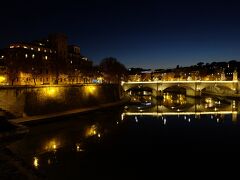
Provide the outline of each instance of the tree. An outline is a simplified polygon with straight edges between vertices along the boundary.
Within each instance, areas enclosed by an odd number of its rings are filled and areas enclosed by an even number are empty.
[[[106,78],[106,80],[110,83],[120,83],[121,79],[121,78],[125,76],[127,72],[127,70],[124,65],[117,61],[117,59],[113,57],[107,57],[102,60],[99,66],[101,71],[105,74]]]
[[[198,68],[199,67],[201,67],[205,64],[202,62],[201,62],[197,63]]]

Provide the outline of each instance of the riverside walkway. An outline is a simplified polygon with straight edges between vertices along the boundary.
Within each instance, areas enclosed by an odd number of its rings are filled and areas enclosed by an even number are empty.
[[[68,117],[74,115],[82,114],[98,110],[122,105],[129,101],[127,100],[129,99],[122,99],[122,100],[115,102],[108,103],[90,107],[85,108],[81,108],[77,109],[69,110],[61,112],[54,113],[41,115],[31,116],[14,119],[11,119],[10,122],[20,124],[33,124],[48,121],[53,121],[57,119],[58,118]]]

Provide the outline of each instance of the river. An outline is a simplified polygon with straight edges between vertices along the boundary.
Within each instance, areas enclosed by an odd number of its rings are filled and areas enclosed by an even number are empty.
[[[100,178],[111,179],[133,179],[146,176],[151,180],[154,176],[158,179],[164,175],[171,176],[177,172],[181,174],[187,173],[191,169],[195,169],[195,171],[207,172],[212,166],[222,168],[221,161],[233,158],[234,162],[239,160],[238,154],[240,150],[240,128],[238,107],[239,101],[230,99],[225,99],[207,96],[197,99],[187,97],[182,94],[177,94],[165,93],[162,99],[156,99],[148,95],[140,95],[136,94],[131,96],[131,102],[123,107],[118,107],[78,116],[61,119],[57,122],[53,122],[30,127],[30,132],[22,139],[8,146],[13,152],[22,158],[35,169],[49,179],[96,179]],[[204,162],[204,166],[199,165]]]

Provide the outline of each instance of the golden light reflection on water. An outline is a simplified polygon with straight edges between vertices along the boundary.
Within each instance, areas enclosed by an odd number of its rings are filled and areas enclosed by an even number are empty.
[[[55,139],[52,139],[46,143],[44,149],[44,150],[49,151],[56,151],[60,146],[60,141]]]
[[[90,137],[95,136],[99,138],[101,138],[101,134],[99,130],[99,128],[95,123],[94,125],[90,125],[92,126],[86,128],[85,133],[85,137]]]
[[[92,125],[92,126],[86,128],[85,135],[87,137],[95,136],[97,133],[97,126],[96,125]]]
[[[40,167],[39,166],[39,159],[36,157],[34,157],[33,160],[33,166],[36,168]]]
[[[81,143],[76,143],[76,150],[77,152],[81,152],[84,151],[82,147],[80,146],[82,146]]]
[[[163,104],[166,105],[171,105],[171,106],[175,104],[178,104],[183,105],[187,103],[186,98],[186,96],[182,94],[177,94],[176,96],[172,96],[174,95],[169,93],[164,93],[163,98]]]
[[[221,123],[225,119],[225,115],[232,115],[231,119],[233,123],[237,123],[238,119],[238,104],[235,100],[219,98],[208,96],[204,96],[200,99],[196,99],[189,97],[184,96],[186,95],[181,94],[167,93],[163,93],[163,99],[157,99],[153,101],[152,106],[148,106],[143,103],[139,104],[136,109],[136,105],[128,105],[127,108],[124,108],[124,113],[121,114],[121,118],[122,120],[126,118],[125,116],[158,116],[156,117],[163,116],[179,116],[177,117],[184,116],[184,120],[190,123],[195,119],[201,119],[201,115],[210,115],[211,119],[216,120],[217,123]],[[133,95],[132,98],[138,99],[141,103],[141,95]],[[196,118],[191,119],[188,115],[194,115]],[[164,124],[167,124],[163,117]],[[214,117],[215,114],[218,117]]]

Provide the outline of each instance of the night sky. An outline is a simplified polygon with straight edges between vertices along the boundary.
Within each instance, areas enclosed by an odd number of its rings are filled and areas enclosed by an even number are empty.
[[[95,0],[77,1],[68,0],[63,2],[39,0],[29,1],[22,0],[18,1],[10,1],[1,2],[0,11],[1,18],[0,39],[0,48],[7,46],[10,42],[23,41],[29,41],[47,36],[50,32],[63,32],[67,34],[69,44],[75,44],[80,45],[82,53],[94,61],[95,64],[99,63],[102,58],[112,56],[116,58],[128,67],[159,68],[169,68],[178,65],[183,66],[195,64],[200,61],[204,62],[236,60],[240,59],[240,4],[232,1],[219,1],[215,2],[203,1],[173,1],[169,0],[165,1],[143,0],[117,0],[109,1],[105,0],[99,1]]]

